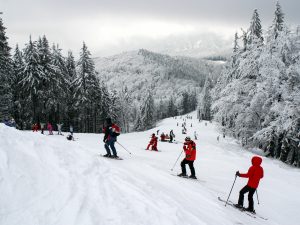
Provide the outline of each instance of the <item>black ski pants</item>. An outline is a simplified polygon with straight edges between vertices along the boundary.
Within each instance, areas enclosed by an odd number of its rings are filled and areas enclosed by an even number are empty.
[[[192,161],[184,159],[181,163],[182,173],[185,174],[186,174],[186,166],[184,165],[188,164],[191,171],[191,175],[194,176],[195,176],[195,170],[193,165],[194,161]]]
[[[253,211],[254,209],[254,207],[253,196],[256,190],[255,188],[252,188],[247,185],[245,186],[241,189],[239,193],[239,197],[238,204],[242,206],[243,206],[244,198],[244,194],[248,192],[249,192],[248,195],[249,207],[248,205],[249,210]]]

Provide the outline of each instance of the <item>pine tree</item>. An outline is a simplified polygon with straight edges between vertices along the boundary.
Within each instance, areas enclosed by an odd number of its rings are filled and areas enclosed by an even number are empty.
[[[31,103],[31,109],[32,107],[31,113],[32,123],[40,121],[41,109],[42,111],[41,102],[41,97],[43,97],[44,91],[43,89],[45,81],[45,77],[43,68],[40,64],[40,60],[36,45],[36,42],[33,42],[30,37],[29,43],[26,46],[24,52],[24,68],[22,69],[23,73],[23,78],[22,82],[23,91],[27,93]]]
[[[154,114],[155,116],[155,111],[154,102],[151,91],[149,89],[148,91],[145,100],[141,108],[140,114],[141,128],[142,130],[151,129],[154,125],[155,121]]]
[[[272,26],[271,25],[272,35],[276,40],[277,36],[278,38],[279,32],[283,31],[284,25],[284,13],[282,11],[281,6],[279,2],[280,1],[277,1],[276,6],[275,15]]]
[[[6,35],[6,29],[3,24],[2,18],[0,18],[0,121],[1,121],[6,118],[7,120],[11,113],[12,103],[12,95],[10,85],[11,87],[12,65],[12,64],[10,52],[11,49],[8,44],[8,38]]]
[[[80,111],[79,119],[82,128],[84,132],[92,131],[96,127],[92,124],[95,120],[94,115],[95,117],[95,102],[93,102],[99,91],[99,82],[96,77],[96,73],[94,63],[91,58],[91,54],[88,49],[84,42],[80,54],[80,58],[78,62],[78,76],[76,80],[77,92],[77,97],[79,100],[79,113]]]
[[[211,81],[209,77],[206,78],[205,84],[202,91],[200,95],[198,106],[198,111],[199,119],[204,120],[211,120],[211,108],[212,100],[211,96],[210,91],[212,87]]]
[[[172,117],[176,115],[176,108],[173,97],[171,97],[168,103],[168,106],[167,111],[168,109],[167,113],[167,117],[168,116]]]
[[[66,91],[66,99],[67,97],[66,104],[66,108],[67,106],[66,113],[67,118],[66,125],[68,126],[72,125],[73,127],[75,124],[75,117],[77,117],[76,102],[77,102],[76,95],[75,80],[77,75],[76,72],[76,66],[74,57],[71,51],[68,51],[68,55],[66,61],[66,66],[67,74],[66,72],[67,78],[66,76],[67,87],[65,91]]]
[[[120,114],[120,118],[122,129],[123,127],[123,132],[129,132],[130,130],[130,121],[134,120],[133,119],[133,114],[132,110],[133,106],[133,100],[128,91],[127,87],[123,88],[119,94],[119,98],[120,100],[119,102],[121,110]]]
[[[252,19],[250,24],[249,33],[249,43],[251,44],[255,44],[258,40],[258,42],[262,42],[263,41],[262,30],[261,22],[256,8],[253,13]]]
[[[29,110],[27,106],[28,105],[28,101],[26,93],[23,91],[22,87],[22,83],[21,83],[24,78],[22,69],[24,68],[23,54],[22,53],[19,49],[18,44],[15,49],[15,52],[13,58],[13,70],[12,83],[11,87],[13,99],[13,116],[16,122],[16,123],[20,129],[25,129],[26,127],[26,123],[30,121],[28,112]]]

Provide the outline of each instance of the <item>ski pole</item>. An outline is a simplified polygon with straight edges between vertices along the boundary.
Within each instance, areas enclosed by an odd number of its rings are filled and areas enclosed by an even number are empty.
[[[127,150],[124,146],[117,141],[118,144],[125,150],[130,154],[133,154],[131,152]]]
[[[230,196],[235,183],[237,176],[236,174],[235,177],[235,178],[232,186],[230,192],[226,201],[225,208],[227,204]]]
[[[175,163],[174,164],[174,165],[171,170],[172,172],[176,164],[183,152],[183,150],[182,150]]]
[[[256,194],[258,203],[259,205],[259,201],[257,189],[256,188]]]

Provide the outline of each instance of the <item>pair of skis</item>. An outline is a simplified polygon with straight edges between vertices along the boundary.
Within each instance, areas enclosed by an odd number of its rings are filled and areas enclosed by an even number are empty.
[[[246,210],[244,207],[240,208],[236,207],[233,202],[229,200],[227,203],[227,205],[228,205],[244,213],[253,218],[259,218],[264,220],[268,220],[268,219],[262,216],[255,213],[252,213]],[[226,203],[226,200],[225,200],[220,197],[218,197],[218,200],[224,203]]]

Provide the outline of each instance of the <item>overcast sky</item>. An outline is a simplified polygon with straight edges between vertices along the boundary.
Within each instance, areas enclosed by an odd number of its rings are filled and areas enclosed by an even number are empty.
[[[168,39],[173,38],[180,40],[180,37],[185,37],[198,35],[200,39],[202,33],[216,34],[220,37],[227,39],[232,37],[235,31],[239,31],[241,27],[247,28],[254,8],[258,9],[265,29],[269,26],[273,18],[276,0],[0,0],[0,11],[5,12],[2,16],[4,24],[7,28],[7,35],[12,46],[18,43],[22,46],[27,42],[30,34],[35,39],[39,36],[45,34],[50,42],[58,43],[64,50],[73,50],[76,54],[82,45],[82,41],[86,42],[94,56],[114,54],[118,52],[140,48],[154,48],[155,43],[160,43],[156,46],[162,46]],[[286,22],[291,25],[300,25],[300,0],[280,0],[281,5],[286,16]]]

